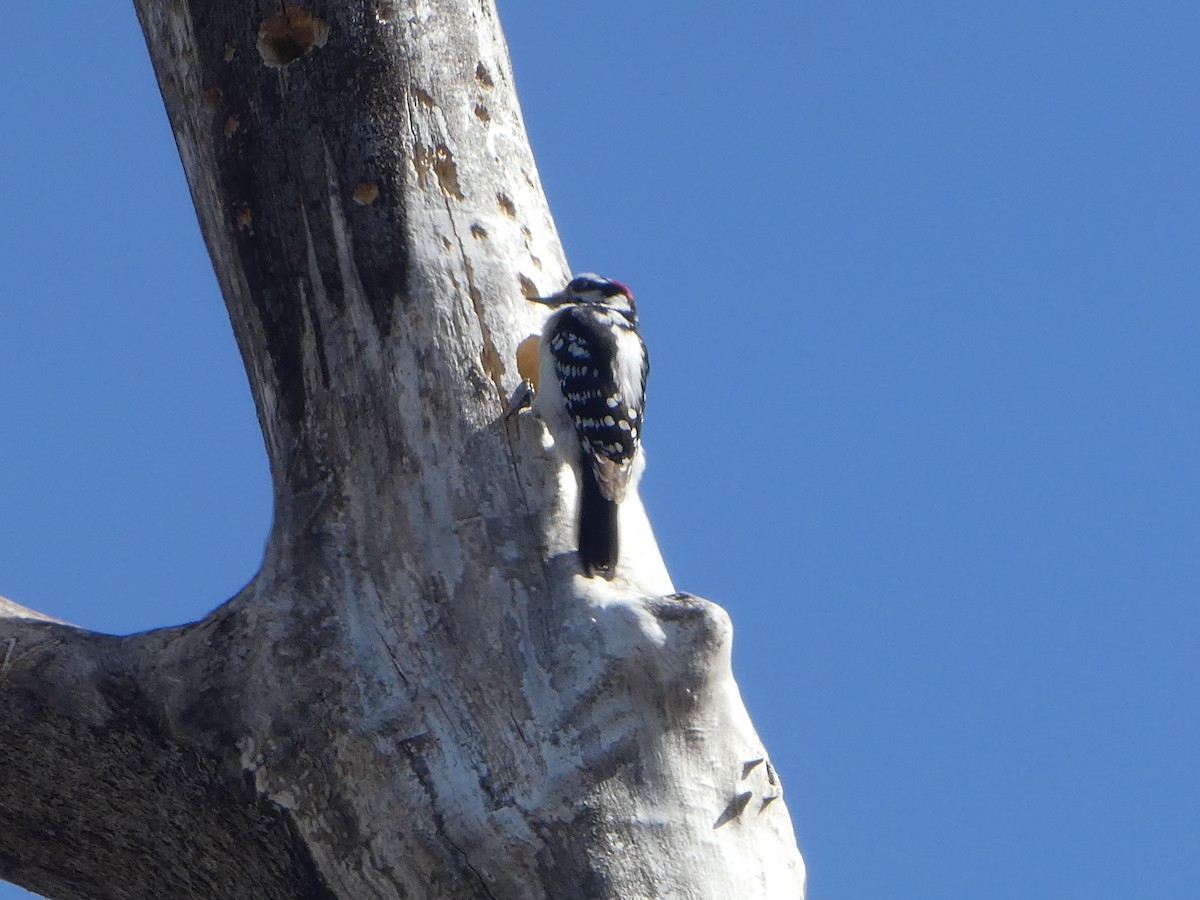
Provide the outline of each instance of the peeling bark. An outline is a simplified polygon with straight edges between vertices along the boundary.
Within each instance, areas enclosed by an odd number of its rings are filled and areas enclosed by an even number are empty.
[[[569,275],[528,146],[493,0],[385,0],[304,8],[198,0],[136,1],[164,100],[257,405],[274,481],[275,518],[261,572],[235,597],[198,623],[121,638],[88,633],[0,600],[0,875],[52,897],[476,898],[800,897],[805,875],[776,776],[747,716],[729,668],[731,624],[719,606],[674,590],[637,497],[623,504],[621,575],[611,583],[578,576],[573,547],[574,486],[534,418],[504,418],[505,401],[518,382],[516,346],[540,327],[539,310],[524,298],[559,288]]]

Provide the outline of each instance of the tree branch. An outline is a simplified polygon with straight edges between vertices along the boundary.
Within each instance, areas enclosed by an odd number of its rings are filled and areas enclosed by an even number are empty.
[[[308,9],[204,0],[136,1],[156,73],[259,411],[274,482],[275,518],[262,570],[241,593],[197,624],[122,638],[95,635],[0,606],[0,707],[0,875],[59,897],[797,897],[803,892],[803,869],[777,782],[731,678],[729,617],[710,602],[675,593],[637,496],[622,505],[622,574],[612,582],[578,576],[573,544],[574,488],[534,419],[505,419],[504,402],[517,383],[516,346],[541,325],[526,297],[560,286],[568,273],[529,149],[492,0],[382,0]]]

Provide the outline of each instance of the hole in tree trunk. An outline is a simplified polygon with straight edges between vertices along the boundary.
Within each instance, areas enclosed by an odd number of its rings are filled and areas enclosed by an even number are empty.
[[[259,26],[257,48],[264,62],[272,67],[284,67],[308,53],[312,48],[324,46],[330,32],[328,23],[296,5],[288,5],[281,11],[265,18]]]

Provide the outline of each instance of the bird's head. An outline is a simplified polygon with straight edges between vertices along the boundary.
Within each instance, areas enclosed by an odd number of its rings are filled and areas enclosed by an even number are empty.
[[[532,298],[537,302],[550,306],[577,305],[588,305],[604,307],[636,318],[636,309],[632,293],[627,286],[619,282],[590,273],[582,273],[572,278],[565,288],[554,294],[544,297]]]

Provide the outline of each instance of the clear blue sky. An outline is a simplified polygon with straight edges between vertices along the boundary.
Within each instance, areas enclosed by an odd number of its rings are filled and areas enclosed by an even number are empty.
[[[545,184],[574,268],[618,276],[636,291],[653,357],[646,499],[677,584],[725,605],[736,623],[735,667],[746,702],[782,776],[815,900],[923,900],[1193,898],[1200,882],[1200,412],[1200,6],[1192,2],[765,2],[738,7],[710,2],[572,4],[501,0],[524,107]],[[267,471],[251,401],[135,19],[128,5],[70,3],[52,17],[30,2],[5,10],[0,181],[0,594],[88,627],[121,633],[198,618],[237,591],[257,567],[270,516]]]

